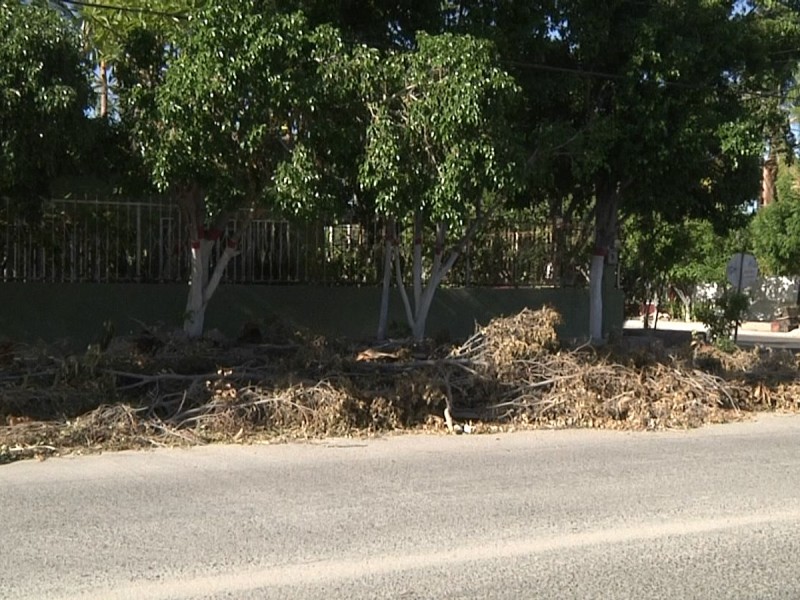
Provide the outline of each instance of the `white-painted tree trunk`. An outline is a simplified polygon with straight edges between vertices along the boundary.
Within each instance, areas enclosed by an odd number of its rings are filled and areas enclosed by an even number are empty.
[[[190,277],[188,298],[184,317],[183,330],[191,339],[199,337],[203,334],[205,309],[203,299],[203,290],[208,280],[208,271],[209,265],[206,257],[213,246],[213,242],[204,239],[193,242],[190,252],[191,273]]]
[[[226,247],[215,264],[213,272],[209,270],[214,246],[221,241],[230,215],[226,213],[217,214],[216,222],[211,228],[207,228],[207,211],[205,203],[205,192],[196,182],[183,185],[177,189],[177,198],[188,227],[190,240],[190,274],[189,291],[183,321],[183,329],[189,338],[197,338],[202,336],[204,330],[205,312],[209,301],[218,287],[228,263],[238,254],[237,247],[241,234],[246,230],[252,217],[252,201],[250,212],[233,234],[227,237]]]
[[[231,246],[226,247],[216,264],[213,272],[209,277],[210,260],[215,241],[206,239],[202,239],[194,242],[191,251],[191,276],[189,292],[183,326],[184,332],[191,338],[197,338],[203,335],[205,312],[209,301],[220,283],[226,267],[230,260],[239,253]]]
[[[424,340],[427,320],[435,293],[443,280],[452,268],[469,240],[475,234],[475,228],[471,228],[456,248],[450,251],[445,260],[443,251],[447,228],[444,223],[440,223],[437,228],[436,244],[431,274],[427,282],[423,284],[422,271],[422,246],[421,229],[418,236],[416,226],[414,242],[412,272],[414,302],[413,307],[402,279],[402,273],[399,254],[395,252],[396,281],[403,303],[408,324],[415,342],[420,342]]]
[[[596,252],[592,257],[590,275],[589,290],[590,288],[590,313],[589,317],[590,341],[595,344],[603,341],[603,284],[605,256]]]
[[[434,272],[425,284],[420,287],[419,301],[412,304],[402,280],[399,259],[396,254],[396,267],[397,283],[406,313],[407,322],[411,330],[414,341],[419,342],[424,341],[427,320],[435,293],[444,277],[452,267],[457,255],[451,253],[446,264]]]
[[[595,248],[592,258],[589,280],[590,299],[589,314],[589,333],[590,343],[601,344],[604,340],[603,306],[604,296],[604,274],[606,259],[616,241],[617,231],[618,205],[621,189],[625,186],[617,185],[611,185],[607,182],[600,181],[596,187],[595,226]]]
[[[692,291],[686,292],[679,288],[674,287],[672,288],[680,300],[682,304],[683,310],[683,320],[687,322],[691,320],[692,306]]]

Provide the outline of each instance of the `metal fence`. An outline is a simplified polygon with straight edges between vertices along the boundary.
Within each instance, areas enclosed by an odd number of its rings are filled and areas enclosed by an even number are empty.
[[[133,281],[179,279],[181,274],[180,235],[180,216],[176,206],[157,202],[66,199],[46,202],[30,214],[7,202],[0,217],[2,244],[2,278],[7,281]]]
[[[130,201],[97,199],[60,199],[45,202],[35,214],[25,214],[9,202],[0,206],[0,280],[35,282],[150,282],[186,281],[189,275],[187,227],[176,204],[162,199]],[[384,251],[382,233],[378,223],[305,222],[299,223],[258,215],[240,237],[239,252],[226,269],[224,281],[239,283],[319,283],[372,285],[380,282]],[[525,222],[493,224],[473,241],[446,281],[450,285],[518,286],[556,285],[564,281],[565,265],[574,265],[575,261],[564,259],[571,249],[555,247],[552,226],[541,221],[529,220]],[[231,220],[227,233],[234,232],[238,222]]]
[[[8,203],[0,213],[0,227],[2,279],[6,281],[90,282],[158,282],[187,280],[189,272],[187,228],[177,204],[158,200],[130,201],[68,199],[45,202],[36,216],[23,216]],[[226,271],[226,280],[241,282],[280,282],[299,281],[302,270],[304,236],[284,220],[256,219],[241,238],[239,254]],[[236,230],[236,220],[227,224],[230,232]]]

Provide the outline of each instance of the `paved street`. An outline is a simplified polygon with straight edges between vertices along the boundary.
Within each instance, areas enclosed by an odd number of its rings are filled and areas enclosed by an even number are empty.
[[[767,323],[754,323],[745,323],[739,328],[737,340],[738,345],[742,347],[750,347],[756,345],[766,346],[778,349],[800,350],[800,330],[795,330],[788,332],[771,332]],[[662,320],[658,322],[656,330],[643,330],[641,319],[630,319],[624,322],[624,335],[631,336],[653,335],[663,340],[668,344],[687,343],[691,340],[691,331],[705,331],[706,327],[701,323]]]
[[[12,599],[321,598],[515,598],[742,598],[800,598],[800,417],[766,415],[756,421],[691,431],[641,434],[585,431],[541,432],[459,437],[403,436],[365,441],[347,440],[274,446],[210,447],[32,461],[0,467],[0,597]]]

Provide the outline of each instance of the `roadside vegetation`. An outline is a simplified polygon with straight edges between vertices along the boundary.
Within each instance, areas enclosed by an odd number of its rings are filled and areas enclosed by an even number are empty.
[[[0,344],[0,460],[102,449],[377,433],[401,430],[476,431],[521,427],[592,427],[657,429],[736,419],[756,409],[797,408],[797,363],[790,353],[735,350],[724,354],[700,341],[675,350],[604,338],[604,304],[615,278],[634,306],[672,302],[682,317],[703,317],[722,340],[740,320],[746,301],[729,295],[705,307],[693,304],[697,287],[722,280],[730,253],[753,250],[769,274],[798,275],[800,184],[792,123],[797,121],[800,14],[797,3],[769,0],[464,1],[176,0],[13,0],[0,2],[0,243],[1,281],[143,282],[140,263],[159,261],[158,281],[183,281],[187,286],[185,310],[168,327],[146,327],[133,337],[113,337],[113,326],[82,355],[8,339]],[[323,338],[290,326],[255,324],[234,341],[205,330],[205,312],[229,271],[245,262],[241,242],[261,222],[248,264],[278,264],[279,282],[264,274],[260,283],[298,283],[310,268],[288,232],[297,222],[308,226],[302,249],[316,253],[323,270],[346,258],[354,273],[333,283],[380,286],[373,346]],[[426,323],[438,288],[479,283],[589,288],[587,347],[567,347],[554,334],[559,316],[549,309],[523,312],[479,327],[472,338],[454,346],[431,343]],[[152,238],[142,235],[140,212],[123,223],[119,212],[151,194],[178,210],[158,215]],[[73,198],[88,189],[114,202],[87,208],[89,226],[53,199]],[[392,340],[388,316],[392,287],[403,304],[405,340]],[[335,253],[322,246],[341,225],[347,238]]]
[[[759,349],[726,353],[704,343],[667,348],[650,338],[623,339],[601,350],[590,347],[563,348],[554,329],[560,318],[555,311],[545,308],[493,320],[459,345],[414,345],[410,339],[371,346],[325,339],[278,324],[262,329],[250,324],[239,341],[219,337],[191,340],[180,334],[145,328],[138,336],[111,340],[105,350],[93,345],[85,355],[62,356],[55,347],[4,345],[0,354],[0,462],[62,454],[228,442],[266,443],[331,436],[369,436],[403,431],[473,434],[531,428],[595,428],[641,430],[695,427],[745,418],[755,411],[800,410],[800,366],[794,353]]]
[[[491,0],[433,2],[419,7],[391,0],[337,4],[315,0],[244,0],[235,3],[194,0],[109,0],[105,2],[7,1],[0,8],[0,159],[0,197],[34,219],[53,190],[101,189],[122,199],[157,192],[180,204],[189,239],[182,249],[191,265],[182,328],[192,339],[203,336],[205,311],[255,214],[368,224],[382,231],[386,247],[380,268],[384,293],[376,321],[377,338],[386,336],[385,305],[392,285],[401,292],[408,327],[418,342],[425,338],[428,311],[435,293],[495,213],[532,211],[548,224],[554,251],[547,267],[550,281],[590,286],[589,337],[602,340],[603,282],[621,243],[639,251],[621,258],[634,274],[623,280],[633,296],[646,296],[670,283],[683,294],[703,268],[674,272],[675,265],[686,265],[681,227],[712,228],[716,235],[741,226],[755,200],[781,201],[795,149],[790,123],[797,98],[795,79],[800,52],[800,14],[794,4],[769,0],[686,2],[622,0],[611,5],[580,0],[535,2],[525,6]],[[783,272],[794,254],[788,205],[759,220],[766,263]],[[659,248],[651,261],[641,251]]]

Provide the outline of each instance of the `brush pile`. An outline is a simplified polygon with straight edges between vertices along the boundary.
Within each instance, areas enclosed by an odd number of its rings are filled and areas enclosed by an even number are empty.
[[[138,336],[115,339],[103,352],[94,346],[81,356],[60,352],[51,347],[4,343],[0,355],[0,462],[58,453],[210,443],[373,434],[403,429],[458,431],[466,421],[474,432],[529,427],[595,427],[636,430],[691,427],[737,419],[754,410],[800,410],[800,373],[795,355],[787,351],[752,350],[726,354],[709,347],[668,353],[654,344],[636,348],[626,342],[598,350],[590,347],[562,348],[556,332],[561,316],[546,307],[492,320],[459,346],[421,351],[407,342],[374,348],[328,340],[284,326],[235,342],[214,334],[197,342],[148,327]]]

